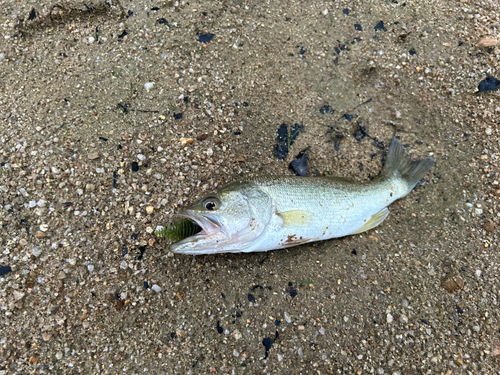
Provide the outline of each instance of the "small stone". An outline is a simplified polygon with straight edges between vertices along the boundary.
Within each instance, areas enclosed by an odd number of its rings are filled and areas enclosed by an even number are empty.
[[[242,338],[242,334],[237,330],[233,332],[233,337],[236,339],[234,340],[238,340]]]
[[[62,352],[58,351],[55,356],[57,360],[63,359],[62,358],[63,356]]]
[[[95,186],[92,184],[86,184],[86,191],[93,191],[95,190]]]
[[[286,322],[290,324],[291,323],[291,319],[290,315],[286,312],[285,311],[284,315]]]
[[[401,314],[399,319],[401,323],[406,324],[408,323],[408,318],[405,314]]]
[[[120,268],[125,270],[126,268],[127,270],[128,265],[126,261],[122,261],[120,265]]]
[[[91,264],[90,263],[87,267],[88,271],[91,272],[94,270],[94,266]]]
[[[198,136],[197,139],[198,141],[202,141],[207,139],[210,136],[207,134],[202,134]]]
[[[481,48],[487,48],[496,46],[499,42],[499,41],[493,38],[488,37],[484,37],[479,39],[475,46]]]
[[[120,300],[118,300],[116,306],[117,311],[121,310],[122,309],[124,305],[124,301]]]
[[[38,257],[41,253],[41,251],[38,246],[34,246],[32,250],[32,254],[34,257]],[[37,236],[38,238],[38,233],[41,233],[45,238],[45,234],[42,232],[37,232]]]
[[[456,362],[455,360],[456,365],[460,367],[463,366],[463,359],[459,357],[460,358],[457,358]]]
[[[62,280],[66,278],[68,276],[64,273],[66,272],[60,271],[57,277],[58,277],[59,280]]]
[[[179,141],[183,146],[187,144],[190,144],[194,143],[194,139],[190,138],[180,138]]]
[[[491,233],[494,231],[495,227],[494,223],[490,221],[487,221],[483,226],[483,228],[486,232]]]
[[[155,284],[150,288],[154,291],[157,292],[157,293],[161,291],[160,285],[159,287],[157,284]]]
[[[146,82],[144,85],[144,89],[149,92],[149,90],[153,88],[154,84],[154,82]]]
[[[90,160],[94,160],[98,158],[99,158],[99,154],[96,152],[92,152],[88,154],[88,159]]]
[[[147,214],[152,214],[154,211],[154,207],[152,206],[147,206],[146,209]]]
[[[47,224],[42,224],[40,225],[40,229],[42,232],[46,232],[48,229],[49,228]]]
[[[91,43],[93,43],[95,40],[95,38],[91,36],[91,37],[88,38],[88,42]]]
[[[393,322],[393,320],[394,320],[392,315],[389,313],[388,313],[386,317],[387,324],[388,322],[389,324]]]
[[[13,292],[14,300],[17,301],[21,300],[24,297],[25,293],[23,292],[19,292],[21,291],[14,290]]]
[[[494,192],[494,196],[499,197],[500,197],[500,189],[498,189]]]
[[[42,337],[44,341],[49,341],[51,337],[50,334],[49,335],[46,331],[45,333],[43,333]]]
[[[245,162],[245,159],[242,157],[237,157],[236,160],[238,162]]]
[[[444,277],[441,281],[441,286],[449,292],[451,293],[455,291],[464,287],[464,282],[460,275],[457,273],[453,273],[455,274],[449,274]]]

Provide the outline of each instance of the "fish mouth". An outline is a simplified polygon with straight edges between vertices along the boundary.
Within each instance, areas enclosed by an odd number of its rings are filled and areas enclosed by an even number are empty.
[[[194,254],[198,253],[201,249],[214,248],[214,245],[220,241],[224,240],[227,236],[217,219],[204,214],[202,215],[192,210],[186,210],[176,215],[181,218],[190,220],[197,230],[197,232],[171,245],[170,246],[170,250],[175,253]]]
[[[192,210],[185,210],[177,215],[177,216],[188,219],[196,226],[200,229],[194,236],[209,236],[221,231],[221,226],[219,222],[215,218],[202,215],[196,213]],[[185,238],[187,239],[193,237],[193,236]]]

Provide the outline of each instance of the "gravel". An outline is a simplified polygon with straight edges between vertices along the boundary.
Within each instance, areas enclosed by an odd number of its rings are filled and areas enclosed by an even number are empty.
[[[218,373],[280,374],[284,373],[391,374],[491,374],[498,373],[499,223],[500,92],[497,87],[500,69],[500,16],[497,1],[387,2],[368,4],[343,1],[273,2],[96,1],[85,3],[45,1],[34,3],[7,0],[0,16],[0,353],[0,374],[130,373],[179,374]],[[339,175],[367,182],[381,171],[385,147],[396,133],[414,157],[434,157],[435,168],[408,197],[392,205],[389,217],[379,228],[359,235],[267,253],[199,256],[173,256],[166,241],[154,236],[154,227],[168,224],[181,207],[236,179],[264,174],[294,174],[287,167],[300,151],[307,149],[308,175]],[[279,159],[275,154],[278,132],[283,123],[294,142],[281,138]]]

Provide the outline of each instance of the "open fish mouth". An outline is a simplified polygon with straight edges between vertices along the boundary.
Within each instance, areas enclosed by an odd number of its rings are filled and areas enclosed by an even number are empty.
[[[186,210],[176,215],[179,217],[190,221],[191,227],[186,233],[187,235],[182,238],[182,242],[185,242],[209,237],[217,234],[223,231],[222,230],[221,226],[216,219],[212,218],[202,215],[197,214],[191,210]]]

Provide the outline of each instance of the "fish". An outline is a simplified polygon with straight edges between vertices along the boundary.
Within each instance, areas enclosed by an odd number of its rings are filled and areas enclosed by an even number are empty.
[[[398,138],[394,137],[389,147],[385,164],[379,176],[370,182],[360,183],[341,177],[264,176],[235,181],[193,203],[179,213],[179,217],[190,220],[200,231],[169,246],[174,254],[202,255],[207,254],[260,252],[287,248],[312,242],[348,236],[371,230],[381,224],[389,214],[388,206],[393,202],[406,196],[427,174],[434,164],[433,158],[412,159]]]

